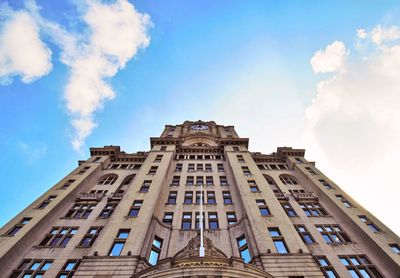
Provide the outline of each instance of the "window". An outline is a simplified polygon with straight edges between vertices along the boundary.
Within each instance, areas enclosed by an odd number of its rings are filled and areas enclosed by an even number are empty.
[[[326,243],[331,244],[342,243],[351,242],[351,241],[347,234],[341,229],[339,225],[331,225],[327,224],[329,225],[316,225],[317,230],[320,232]]]
[[[241,257],[244,261],[245,263],[249,263],[251,260],[251,254],[250,254],[248,246],[247,241],[244,235],[240,236],[242,237],[237,238],[237,243],[239,251]]]
[[[389,244],[389,246],[394,253],[400,254],[400,246],[398,244],[394,243],[393,244]]]
[[[172,181],[171,186],[179,186],[180,182],[180,176],[173,176],[173,177]]]
[[[166,151],[167,147],[168,146],[161,146],[160,149],[160,151]]]
[[[289,217],[293,217],[297,216],[297,215],[295,211],[289,202],[280,202],[280,203],[282,207],[285,211],[286,213]]]
[[[162,222],[165,224],[170,225],[172,225],[173,217],[173,212],[165,212],[164,215]]]
[[[177,191],[171,191],[169,194],[167,204],[176,204],[177,195]]]
[[[277,252],[282,254],[285,253],[289,253],[288,249],[284,240],[278,228],[268,228],[270,236],[271,236]]]
[[[181,172],[182,170],[182,163],[177,163],[176,165],[175,172]]]
[[[310,217],[314,217],[327,216],[328,214],[324,208],[322,208],[318,202],[299,202],[300,207],[302,208],[306,215],[306,216]]]
[[[184,204],[192,204],[193,202],[193,192],[191,191],[186,191],[185,193],[184,200]]]
[[[113,244],[108,255],[111,256],[120,256],[124,247],[126,241],[129,236],[130,230],[128,229],[120,229],[118,232],[117,236],[114,240]]]
[[[80,202],[76,202],[73,206],[67,213],[65,216],[67,218],[85,219],[88,218],[88,217],[93,210],[97,204],[97,203]]]
[[[315,243],[315,241],[307,229],[304,225],[294,225],[298,233],[302,239],[305,244],[307,245]]]
[[[265,200],[259,199],[257,199],[256,202],[259,208],[261,215],[262,216],[270,216],[271,214],[269,209],[267,205],[266,204]]]
[[[137,217],[139,213],[141,207],[143,203],[143,200],[135,200],[132,205],[129,212],[128,217]]]
[[[50,232],[46,234],[44,238],[39,244],[39,246],[54,247],[65,247],[72,237],[77,232],[78,228],[79,227],[53,227]]]
[[[98,236],[103,227],[90,227],[89,229],[81,241],[78,246],[86,248],[91,247]]]
[[[80,261],[76,259],[74,260],[67,260],[60,272],[58,274],[57,278],[71,278],[75,272],[75,271],[79,265]]]
[[[204,183],[204,177],[202,176],[197,176],[196,179],[196,184],[199,185],[203,185]]]
[[[204,170],[203,165],[204,164],[197,164],[196,172],[197,171],[203,171]]]
[[[198,229],[196,230],[200,229],[200,216],[199,212],[196,212],[195,215],[195,229]],[[205,212],[203,212],[203,228],[206,229],[205,220],[206,219],[205,216]]]
[[[206,185],[214,185],[214,181],[212,176],[206,176]]]
[[[120,202],[116,201],[111,201],[113,202],[107,202],[106,206],[103,209],[100,213],[99,216],[101,218],[109,218],[118,204]]]
[[[233,151],[239,151],[239,147],[235,146],[233,146]]]
[[[244,163],[245,161],[242,155],[238,155],[236,156],[238,160],[240,163]]]
[[[194,203],[199,204],[200,204],[201,196],[202,198],[203,204],[205,203],[205,199],[204,196],[205,198],[204,193],[205,195],[204,191],[202,197],[201,195],[201,191],[196,191],[196,202]]]
[[[187,176],[186,183],[186,185],[194,185],[194,177],[192,176]]]
[[[232,204],[232,200],[231,195],[229,191],[224,191],[222,192],[223,198],[223,203],[226,204]]]
[[[110,175],[105,175],[100,178],[97,184],[98,185],[113,185],[116,181],[118,178],[119,177],[115,174],[108,174]]]
[[[365,216],[363,215],[358,215],[359,219],[363,222],[370,228],[372,232],[376,233],[381,231],[382,230],[378,227],[371,221]]]
[[[207,203],[210,204],[216,204],[215,193],[214,191],[207,191]]]
[[[248,167],[247,166],[243,166],[241,167],[244,175],[251,175],[251,173]]]
[[[158,163],[161,162],[163,155],[159,154],[161,155],[156,155],[156,157],[154,161],[154,162]]]
[[[212,172],[212,165],[208,163],[206,163],[205,166],[205,171],[208,172]]]
[[[232,225],[237,223],[237,220],[235,212],[226,212],[227,219],[228,225]]]
[[[188,172],[192,172],[195,171],[195,164],[191,163],[189,163],[188,166]]]
[[[148,192],[151,184],[151,180],[145,180],[142,185],[140,189],[140,192]]]
[[[52,195],[50,196],[41,203],[36,209],[43,209],[49,205],[51,201],[55,199],[58,196],[54,195]]]
[[[91,168],[87,166],[82,169],[76,174],[81,175],[82,175],[89,169]]]
[[[310,167],[305,167],[306,170],[312,175],[316,175],[317,173]]]
[[[255,181],[256,180],[248,180],[249,187],[251,192],[260,192],[258,187]]]
[[[377,269],[375,265],[373,265],[365,255],[344,255],[339,257],[340,260],[347,269],[351,277],[356,278],[369,278],[374,277],[379,278],[383,278],[383,277]]]
[[[53,261],[54,260],[34,259],[24,259],[18,267],[18,268],[13,271],[10,277],[12,278],[23,277],[21,278],[36,277],[41,278],[42,276],[46,274],[44,273],[51,268]]]
[[[346,199],[341,195],[335,195],[343,204],[346,208],[351,208],[352,206],[352,204]]]
[[[182,219],[182,230],[189,230],[191,229],[192,219],[192,213],[190,212],[185,212],[184,214],[183,212]]]
[[[160,238],[156,236],[155,235],[150,252],[149,258],[148,260],[151,265],[156,265],[159,259],[159,257],[161,252],[162,244],[163,240]]]
[[[333,189],[333,187],[327,182],[323,179],[319,179],[319,182],[327,189]]]
[[[159,166],[151,166],[150,171],[149,169],[148,175],[155,175],[157,171],[158,167]]]
[[[69,180],[62,185],[59,189],[60,190],[64,190],[68,188],[74,181],[75,183],[75,180],[71,179]]]
[[[284,185],[298,185],[298,184],[297,180],[293,177],[288,175],[280,175],[279,177],[281,181]]]
[[[217,166],[218,173],[219,172],[224,172],[224,165],[222,163],[218,163]]]
[[[27,224],[32,218],[26,217],[25,217],[6,233],[7,236],[14,236],[17,232],[23,228],[23,226]]]
[[[221,176],[219,177],[220,181],[220,185],[223,186],[227,186],[228,185],[227,178],[226,176]]]
[[[209,229],[219,229],[218,219],[218,215],[217,212],[210,212],[208,213]]]
[[[339,277],[329,261],[325,256],[316,256],[315,259],[321,270],[327,278],[337,278]]]

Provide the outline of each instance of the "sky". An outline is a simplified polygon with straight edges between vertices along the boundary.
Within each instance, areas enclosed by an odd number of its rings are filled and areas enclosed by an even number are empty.
[[[400,158],[400,3],[396,1],[254,1],[69,0],[65,1],[35,0],[0,0],[0,148],[0,170],[2,181],[0,188],[0,227],[75,168],[78,160],[89,158],[89,146],[119,145],[126,153],[150,149],[149,137],[160,135],[165,124],[179,124],[186,120],[213,120],[219,124],[234,125],[240,136],[250,138],[250,150],[272,154],[280,145],[306,149],[306,159],[314,161],[320,170],[399,235],[400,223],[397,211],[400,182],[396,175]]]

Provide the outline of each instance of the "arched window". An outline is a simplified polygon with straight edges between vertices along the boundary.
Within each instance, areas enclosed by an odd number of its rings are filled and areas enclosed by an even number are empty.
[[[114,184],[117,179],[118,179],[118,175],[114,174],[107,174],[109,175],[105,175],[100,178],[97,184],[100,185],[110,185]]]
[[[299,184],[297,180],[297,179],[292,176],[286,175],[280,175],[279,177],[283,184],[288,185],[295,185]]]
[[[263,175],[265,179],[268,183],[274,192],[277,193],[281,192],[280,188],[277,185],[273,178],[269,176],[264,174],[265,175]]]
[[[135,176],[135,174],[131,174],[133,175],[130,175],[126,177],[125,178],[121,184],[122,186],[127,185],[129,185],[132,181]]]

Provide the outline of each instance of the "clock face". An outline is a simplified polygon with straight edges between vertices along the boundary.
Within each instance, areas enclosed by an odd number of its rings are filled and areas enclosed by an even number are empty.
[[[206,130],[208,129],[208,125],[202,124],[194,124],[196,125],[192,125],[191,128],[192,129],[197,131],[201,131]]]

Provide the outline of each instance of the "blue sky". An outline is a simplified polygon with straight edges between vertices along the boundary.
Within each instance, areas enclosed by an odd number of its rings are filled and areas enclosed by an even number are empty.
[[[247,1],[71,1],[2,1],[0,7],[0,79],[1,124],[0,129],[0,170],[3,182],[0,188],[1,226],[78,165],[76,160],[88,158],[90,146],[117,145],[130,152],[149,149],[149,137],[159,135],[165,124],[178,124],[186,120],[214,120],[218,123],[235,125],[240,135],[251,138],[250,150],[271,153],[279,146],[288,145],[307,149],[306,157],[317,162],[317,166],[399,234],[400,225],[390,210],[395,198],[384,201],[386,189],[400,193],[389,177],[398,159],[400,131],[399,97],[395,90],[399,82],[393,73],[399,71],[400,5],[397,1]],[[75,66],[85,58],[79,51],[68,51],[65,38],[73,39],[77,48],[97,53],[102,38],[106,39],[115,34],[101,34],[100,43],[89,43],[96,27],[103,27],[97,18],[115,20],[112,7],[129,7],[122,30],[115,29],[115,33],[125,31],[133,36],[119,37],[110,53],[114,53],[120,63],[104,59],[116,73],[96,77],[113,91],[113,99],[104,98],[99,105],[70,108],[69,103],[78,104],[84,93],[78,88],[85,81],[71,78],[77,70]],[[4,45],[10,34],[5,31],[15,22],[21,29],[28,28],[18,16],[22,13],[36,24],[37,30],[29,30],[37,42],[18,47],[23,49],[16,54]],[[25,64],[9,72],[9,59],[18,55],[25,60],[43,58],[43,67],[36,69],[33,80],[24,80]],[[85,124],[94,124],[76,147],[71,143],[81,129],[72,126],[75,119],[85,120]],[[72,84],[77,89],[74,99],[66,97],[67,87]],[[63,31],[56,34],[48,28],[50,23]],[[378,182],[383,184],[381,190],[373,189]],[[29,51],[40,55],[24,57]],[[101,15],[99,7],[109,12]],[[117,47],[132,44],[132,48]],[[92,109],[90,113],[81,112],[86,109]],[[62,55],[71,57],[67,62]]]

